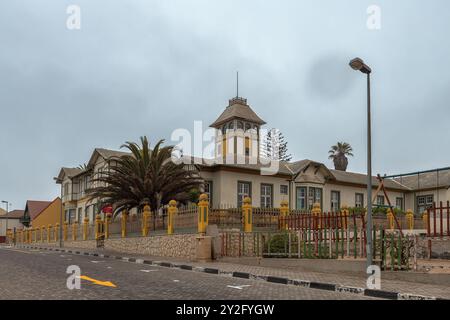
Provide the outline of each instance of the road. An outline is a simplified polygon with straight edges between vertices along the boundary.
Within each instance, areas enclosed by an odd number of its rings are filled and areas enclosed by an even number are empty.
[[[370,299],[367,297],[351,294],[320,290],[216,275],[163,267],[125,262],[108,258],[104,258],[30,249],[7,248],[3,247],[0,251],[0,299],[43,299],[48,300],[61,299],[65,300],[76,299],[149,299],[182,300],[196,299],[229,300],[239,299],[244,300],[276,300],[280,299],[289,300],[330,299],[337,300],[360,299]],[[79,266],[81,273],[81,288],[70,290],[66,284],[70,275],[66,273],[67,268],[72,265]]]

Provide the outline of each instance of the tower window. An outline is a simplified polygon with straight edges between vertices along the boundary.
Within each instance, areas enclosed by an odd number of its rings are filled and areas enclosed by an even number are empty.
[[[244,129],[244,125],[242,121],[238,121],[237,124],[237,129],[242,129],[243,130]]]
[[[252,129],[251,128],[251,124],[249,123],[245,123],[245,131]]]

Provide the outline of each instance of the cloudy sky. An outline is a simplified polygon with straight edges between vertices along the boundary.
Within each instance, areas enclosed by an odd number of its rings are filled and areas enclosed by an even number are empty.
[[[289,148],[295,159],[310,158],[332,166],[326,155],[330,146],[338,141],[347,141],[354,147],[355,158],[350,159],[349,170],[363,173],[366,168],[365,80],[362,74],[352,71],[347,62],[356,55],[362,57],[373,68],[373,172],[389,174],[448,166],[450,157],[449,109],[450,93],[450,48],[448,41],[450,26],[450,2],[446,0],[340,0],[289,0],[273,1],[247,0],[96,0],[2,0],[0,8],[0,200],[9,200],[15,209],[24,207],[26,199],[50,200],[60,193],[53,181],[61,166],[77,166],[86,162],[95,147],[118,149],[122,143],[146,135],[153,141],[162,138],[169,139],[175,128],[193,129],[194,120],[203,120],[206,127],[222,112],[229,98],[235,95],[235,71],[240,72],[240,95],[246,97],[253,108],[271,127],[281,128],[289,143]],[[81,30],[67,30],[67,6],[76,4],[81,8]],[[377,4],[381,10],[381,30],[372,30],[367,27],[367,7]]]

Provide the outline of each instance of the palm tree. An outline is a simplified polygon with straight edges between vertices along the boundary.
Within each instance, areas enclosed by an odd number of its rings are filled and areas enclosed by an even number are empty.
[[[93,180],[95,187],[88,190],[90,199],[99,198],[103,204],[112,204],[114,216],[124,210],[135,208],[142,209],[144,205],[148,204],[153,212],[157,212],[172,199],[185,203],[192,199],[191,190],[200,188],[203,181],[196,172],[186,170],[183,163],[178,164],[171,160],[173,146],[162,147],[164,140],[160,140],[151,151],[147,137],[141,137],[141,146],[133,142],[127,142],[120,147],[127,149],[132,153],[118,157],[112,157],[108,159],[108,170],[103,171],[101,175],[95,176]]]
[[[331,148],[329,151],[329,159],[332,159],[334,164],[335,169],[341,171],[346,171],[348,165],[348,161],[347,156],[353,156],[353,150],[350,144],[349,144],[345,142],[339,142],[335,145],[331,146]]]

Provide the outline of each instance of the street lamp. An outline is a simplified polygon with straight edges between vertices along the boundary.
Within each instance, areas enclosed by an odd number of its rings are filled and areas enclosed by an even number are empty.
[[[359,71],[367,75],[367,197],[368,201],[367,212],[367,223],[366,227],[367,241],[366,245],[367,259],[367,267],[372,266],[372,175],[371,152],[371,108],[370,75],[372,71],[370,67],[365,64],[363,60],[359,58],[354,58],[356,59],[351,60],[349,64],[352,69]]]

